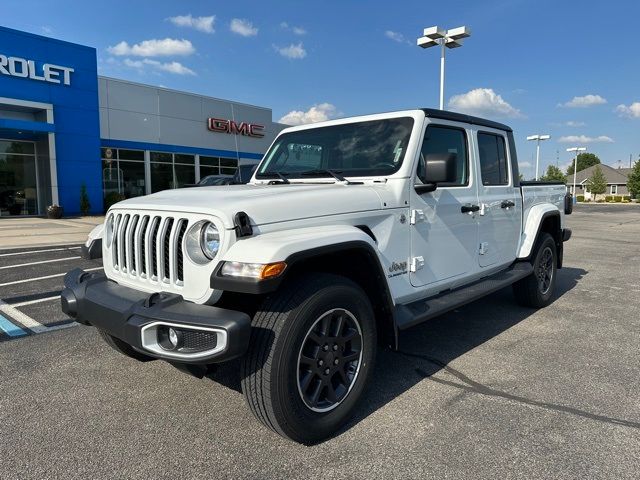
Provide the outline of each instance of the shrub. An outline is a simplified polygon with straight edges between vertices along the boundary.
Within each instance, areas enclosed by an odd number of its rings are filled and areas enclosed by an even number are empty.
[[[585,200],[585,199],[584,195],[578,195],[576,196],[577,202],[584,202]]]
[[[613,201],[617,203],[621,203],[622,201],[622,196],[620,195],[615,195]]]
[[[612,202],[613,200],[613,196],[611,195],[606,195],[605,197],[605,201],[608,202]]]
[[[110,192],[105,196],[104,203],[105,212],[113,205],[125,199],[124,195],[123,195],[118,192],[111,191],[113,192]]]
[[[623,195],[622,198],[622,202],[629,202],[631,200],[631,196],[629,195]]]

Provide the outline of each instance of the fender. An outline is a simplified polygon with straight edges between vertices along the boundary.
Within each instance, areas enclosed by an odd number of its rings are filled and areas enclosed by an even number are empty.
[[[295,262],[313,256],[354,247],[358,245],[363,247],[376,256],[378,267],[382,270],[378,249],[373,239],[366,233],[357,227],[346,225],[333,225],[329,226],[303,228],[256,235],[236,242],[225,252],[211,278],[211,288],[246,293],[260,294],[275,291]],[[221,277],[220,272],[225,261],[231,261],[247,263],[266,263],[282,261],[287,262],[287,268],[282,277],[268,280],[254,281],[247,279]]]
[[[96,225],[89,234],[85,244],[81,246],[81,254],[82,258],[90,260],[102,258],[102,241],[104,233],[104,223]]]
[[[518,259],[524,259],[529,257],[540,233],[540,229],[544,220],[551,216],[557,216],[560,223],[561,221],[560,211],[555,205],[547,203],[548,204],[539,204],[534,206],[529,209],[526,219],[517,256]]]

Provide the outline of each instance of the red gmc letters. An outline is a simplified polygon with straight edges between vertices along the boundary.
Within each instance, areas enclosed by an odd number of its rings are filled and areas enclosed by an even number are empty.
[[[264,137],[264,125],[247,123],[248,122],[243,122],[237,123],[232,120],[216,118],[208,118],[208,130],[215,132],[239,135],[247,136],[256,138],[260,138]]]

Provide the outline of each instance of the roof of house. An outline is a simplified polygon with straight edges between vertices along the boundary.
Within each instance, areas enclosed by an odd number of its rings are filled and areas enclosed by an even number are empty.
[[[581,184],[588,180],[592,175],[596,166],[600,167],[602,172],[607,180],[607,184],[626,184],[628,180],[626,171],[631,169],[616,169],[604,164],[600,164],[591,166],[583,170],[577,172],[576,177],[576,182]]]

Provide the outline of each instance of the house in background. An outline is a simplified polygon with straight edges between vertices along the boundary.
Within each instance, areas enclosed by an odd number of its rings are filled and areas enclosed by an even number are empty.
[[[625,196],[630,194],[627,187],[628,176],[632,170],[631,168],[614,168],[604,164],[598,164],[607,181],[607,190],[605,195],[621,195]],[[586,199],[590,199],[594,196],[589,192],[589,180],[595,170],[596,164],[583,170],[577,172],[576,177],[576,195],[584,195]],[[567,178],[569,191],[573,194],[573,180],[571,175]]]

